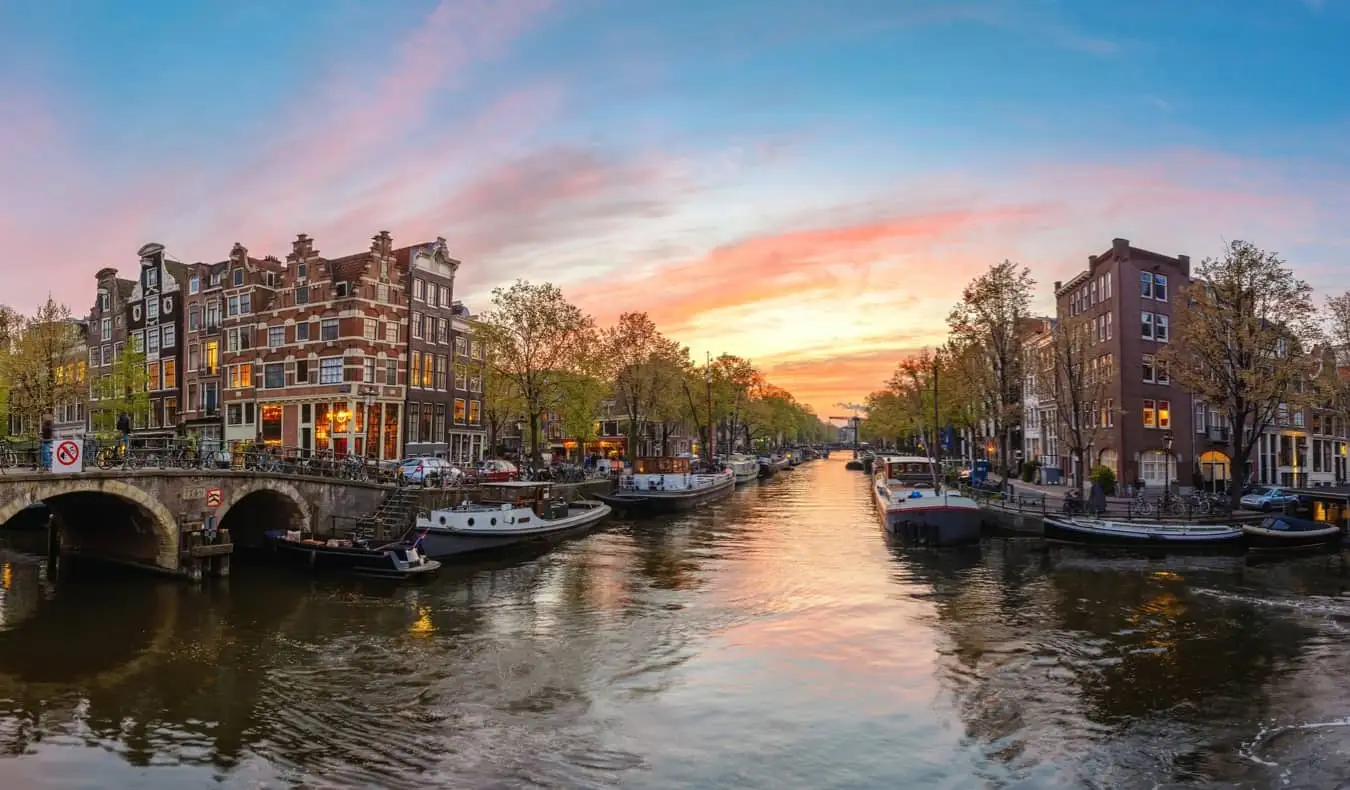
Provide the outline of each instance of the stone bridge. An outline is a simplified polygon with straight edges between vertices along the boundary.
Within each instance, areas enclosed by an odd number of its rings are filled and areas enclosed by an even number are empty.
[[[209,514],[215,515],[218,528],[229,530],[235,545],[258,545],[267,530],[287,528],[311,528],[320,533],[351,526],[350,517],[374,511],[390,487],[375,483],[250,471],[216,470],[115,470],[65,474],[11,473],[0,475],[0,525],[4,525],[30,505],[41,502],[51,510],[59,530],[62,550],[174,573],[183,571],[184,532]],[[208,507],[207,498],[212,489],[219,489],[219,506]]]

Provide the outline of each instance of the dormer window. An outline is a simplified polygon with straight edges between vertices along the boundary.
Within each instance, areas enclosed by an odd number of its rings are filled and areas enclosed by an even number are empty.
[[[110,295],[108,291],[104,290],[100,290],[98,295],[99,299],[99,307],[101,311],[110,311]]]
[[[141,305],[138,304],[133,306],[132,311],[133,321],[140,321],[142,317],[142,310]]]
[[[340,298],[348,296],[349,288],[349,283],[345,282],[339,282],[335,284],[335,288],[336,296]]]
[[[243,285],[244,277],[244,272],[242,267],[233,270],[232,275],[233,286],[238,287]]]
[[[153,288],[158,286],[158,272],[156,268],[150,267],[145,270],[145,286],[148,288]]]
[[[197,294],[200,289],[200,277],[195,275],[189,279],[189,294]]]
[[[308,264],[305,262],[300,262],[297,266],[297,278],[301,280],[307,279]]]

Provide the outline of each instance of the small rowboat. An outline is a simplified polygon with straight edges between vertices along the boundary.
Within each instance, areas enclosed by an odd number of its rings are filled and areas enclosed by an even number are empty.
[[[1279,515],[1265,518],[1260,525],[1248,525],[1243,527],[1244,541],[1250,551],[1313,551],[1327,548],[1338,542],[1343,534],[1341,528],[1336,525]]]
[[[1229,525],[1113,521],[1107,520],[1063,518],[1050,517],[1043,520],[1044,536],[1049,541],[1099,546],[1164,548],[1240,548],[1243,538],[1243,529]]]

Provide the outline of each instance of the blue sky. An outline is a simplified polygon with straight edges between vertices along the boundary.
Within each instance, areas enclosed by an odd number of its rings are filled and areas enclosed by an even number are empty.
[[[1281,252],[1324,291],[1339,286],[1350,238],[1343,221],[1350,203],[1349,0],[1260,0],[1188,3],[1027,0],[776,2],[437,1],[137,2],[0,0],[0,263],[18,274],[3,298],[28,310],[49,292],[84,312],[98,267],[133,265],[135,248],[153,238],[185,260],[219,260],[237,240],[256,253],[284,256],[295,233],[308,233],[332,256],[361,250],[381,228],[407,244],[443,234],[464,260],[460,295],[482,308],[491,286],[518,277],[555,281],[604,323],[620,309],[647,309],[670,333],[696,349],[750,355],[797,395],[824,410],[876,387],[903,354],[942,338],[944,317],[964,281],[1005,256],[1027,263],[1044,284],[1066,277],[1118,235],[1145,247],[1204,258],[1228,238],[1246,238]],[[42,276],[26,276],[35,255],[43,259]]]

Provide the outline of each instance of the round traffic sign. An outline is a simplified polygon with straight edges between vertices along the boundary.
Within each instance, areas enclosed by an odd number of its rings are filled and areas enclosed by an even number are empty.
[[[64,466],[69,466],[78,463],[80,456],[80,449],[79,444],[73,441],[67,440],[61,442],[58,446],[56,452],[56,456],[59,463]]]

